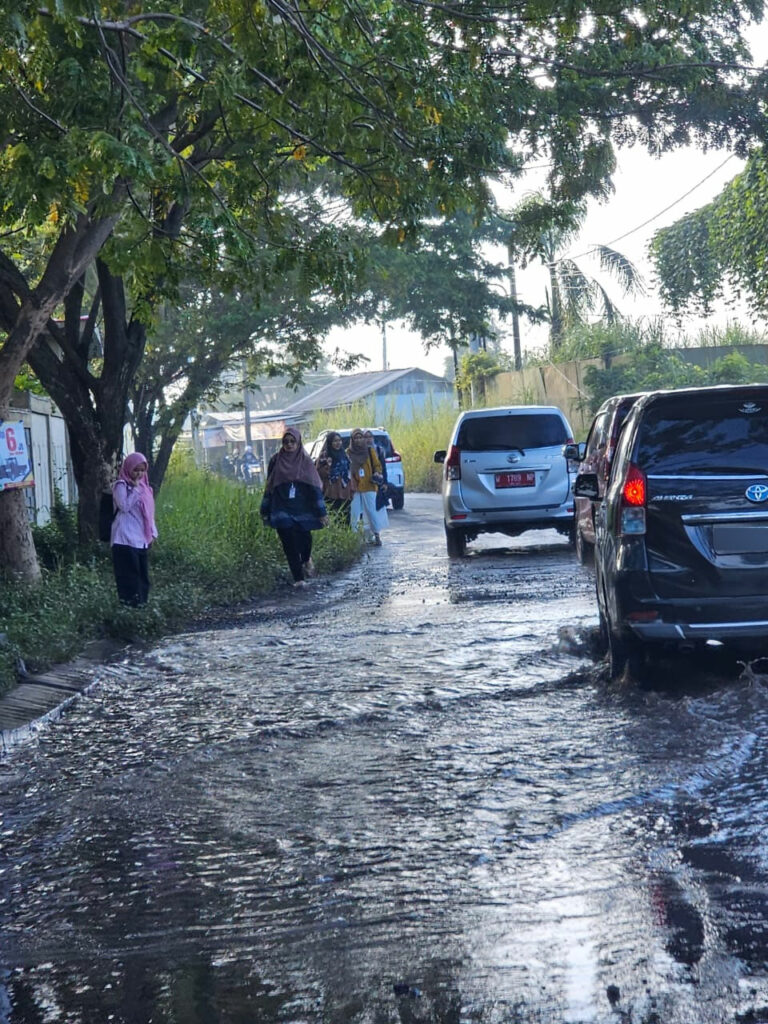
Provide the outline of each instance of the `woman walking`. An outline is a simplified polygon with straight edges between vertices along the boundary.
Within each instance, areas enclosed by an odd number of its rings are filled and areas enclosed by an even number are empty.
[[[350,461],[344,448],[341,434],[331,430],[327,436],[322,450],[317,460],[316,466],[323,485],[323,494],[328,508],[344,516],[346,523],[350,525],[350,504],[355,492],[355,482],[351,475]]]
[[[351,521],[354,528],[362,519],[365,537],[377,546],[381,545],[380,532],[388,526],[388,517],[385,509],[376,509],[376,497],[379,485],[383,482],[382,468],[374,447],[369,447],[365,439],[362,429],[356,427],[351,434],[348,453],[350,461],[351,475],[355,485],[355,492],[351,505]]]
[[[150,588],[148,569],[148,550],[157,534],[154,516],[154,496],[147,479],[148,460],[140,453],[134,451],[124,459],[112,492],[114,515],[110,539],[114,572],[118,596],[121,602],[134,606],[146,604]]]
[[[322,493],[322,483],[312,459],[304,452],[300,431],[294,427],[288,427],[283,436],[281,449],[270,459],[264,493],[260,510],[262,518],[277,531],[296,587],[306,586],[306,577],[313,575],[314,567],[311,556],[312,548],[312,531],[328,525],[328,516]]]

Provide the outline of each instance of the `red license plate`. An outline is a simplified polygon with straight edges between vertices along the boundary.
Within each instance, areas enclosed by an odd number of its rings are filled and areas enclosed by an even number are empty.
[[[531,487],[535,486],[535,472],[511,472],[507,473],[499,473],[495,474],[495,487],[498,489],[503,488],[526,487]]]

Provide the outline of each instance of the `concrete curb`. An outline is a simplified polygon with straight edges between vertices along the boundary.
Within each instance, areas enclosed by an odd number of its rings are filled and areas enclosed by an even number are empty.
[[[125,652],[127,645],[108,641],[95,641],[86,648],[82,655],[70,662],[52,667],[44,672],[27,676],[7,694],[0,698],[0,753],[4,753],[17,744],[31,739],[45,723],[56,718],[79,696],[87,692],[99,682],[100,671],[109,662]]]

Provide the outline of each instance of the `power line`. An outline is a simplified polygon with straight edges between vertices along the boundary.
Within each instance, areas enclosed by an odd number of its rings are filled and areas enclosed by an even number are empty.
[[[720,171],[728,162],[734,158],[734,154],[729,154],[729,156],[719,165],[682,195],[651,217],[639,225],[607,243],[608,246],[612,246],[647,226],[654,221],[684,200],[708,180]],[[593,248],[574,257],[566,257],[569,259],[577,260],[594,252],[594,246]]]

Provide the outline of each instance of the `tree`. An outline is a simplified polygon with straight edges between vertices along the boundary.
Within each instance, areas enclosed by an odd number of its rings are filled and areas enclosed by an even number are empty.
[[[651,244],[651,256],[658,276],[661,296],[666,305],[678,315],[687,310],[708,315],[717,299],[727,300],[744,296],[755,314],[765,317],[768,312],[768,281],[765,270],[768,253],[768,155],[762,146],[751,154],[743,171],[727,184],[715,200],[655,234]]]
[[[585,273],[574,259],[562,255],[563,250],[577,238],[587,210],[581,201],[554,205],[539,192],[525,199],[510,216],[511,229],[508,241],[511,264],[515,258],[524,264],[533,259],[539,259],[548,271],[549,281],[547,308],[550,325],[550,350],[553,355],[559,351],[566,327],[584,323],[587,316],[598,310],[601,317],[609,324],[617,322],[621,314],[600,280]],[[628,258],[607,246],[598,244],[593,247],[590,254],[598,258],[601,269],[618,279],[623,294],[642,293],[643,285],[639,273]]]
[[[502,354],[482,349],[476,352],[465,354],[461,359],[457,381],[457,389],[460,394],[469,394],[472,405],[486,397],[487,382],[500,373],[512,368],[511,360]]]
[[[395,247],[381,240],[372,243],[368,253],[367,288],[355,307],[365,318],[378,321],[402,320],[421,335],[427,350],[445,344],[450,349],[458,391],[465,377],[460,371],[460,351],[469,346],[471,337],[485,337],[494,332],[493,323],[517,313],[523,313],[534,321],[542,320],[543,312],[518,302],[505,290],[508,268],[487,255],[489,248],[498,243],[503,226],[492,208],[482,217],[458,213],[449,218],[434,218],[424,225],[417,236],[405,239]]]
[[[0,410],[7,405],[16,374],[39,338],[50,334],[58,361],[66,361],[74,339],[51,329],[51,322],[98,256],[106,270],[114,307],[130,310],[130,319],[109,337],[127,336],[115,347],[105,342],[104,365],[124,358],[113,379],[120,389],[141,361],[146,330],[159,303],[179,286],[178,251],[183,246],[199,268],[215,266],[224,250],[243,274],[266,240],[292,253],[290,203],[298,182],[335,168],[351,215],[369,215],[403,233],[413,233],[428,211],[484,207],[490,196],[487,177],[520,168],[518,152],[546,152],[552,161],[551,188],[556,199],[592,193],[608,172],[612,135],[662,149],[700,137],[740,145],[762,125],[762,111],[741,64],[749,57],[740,35],[744,20],[762,9],[756,0],[737,10],[726,0],[700,2],[696,9],[605,12],[596,0],[553,12],[547,6],[509,13],[476,1],[456,8],[374,0],[337,0],[298,7],[284,0],[185,1],[183,12],[166,0],[131,12],[114,0],[89,9],[67,0],[49,9],[25,0],[8,0],[0,11],[0,168],[4,185],[0,222],[0,326],[6,334],[0,352]],[[32,577],[34,556],[19,495],[0,493],[0,537],[16,538],[0,552],[0,568]],[[84,428],[74,447],[101,450],[105,473],[113,441],[89,435]],[[34,239],[35,259],[19,251],[19,239]]]
[[[339,305],[322,296],[303,296],[295,276],[288,276],[269,295],[260,300],[247,293],[235,295],[187,282],[182,289],[183,303],[166,305],[150,338],[141,365],[132,384],[130,396],[130,420],[137,449],[147,454],[153,488],[159,489],[173,448],[188,415],[202,400],[211,401],[224,390],[222,372],[245,360],[248,374],[243,384],[267,375],[285,375],[291,383],[299,383],[304,370],[317,365],[323,358],[321,339],[330,328],[345,321]]]

